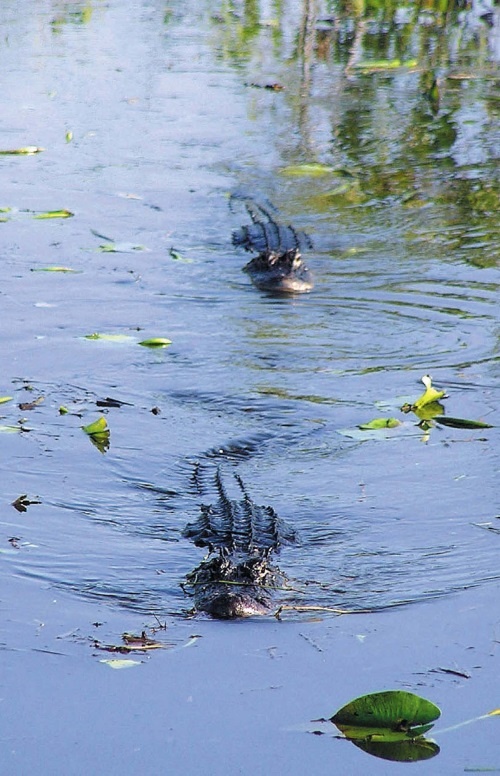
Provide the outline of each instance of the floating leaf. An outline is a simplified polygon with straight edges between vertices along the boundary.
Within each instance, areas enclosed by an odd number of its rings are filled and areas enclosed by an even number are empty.
[[[136,635],[128,633],[125,633],[121,636],[128,649],[136,651],[144,651],[156,649],[162,649],[166,646],[159,641],[148,638],[144,630],[140,635]]]
[[[0,150],[0,155],[30,155],[39,153],[44,151],[45,149],[41,147],[31,146],[21,147],[23,148],[14,149]]]
[[[30,402],[24,402],[19,404],[18,406],[20,410],[25,411],[29,411],[34,409],[39,405],[44,402],[44,398],[45,397],[41,396],[36,399]]]
[[[102,400],[96,400],[96,405],[99,407],[115,408],[119,408],[124,405],[133,406],[130,402],[125,402],[111,397],[107,397]]]
[[[69,130],[65,133],[65,137],[66,143],[67,143],[71,142],[73,138],[73,132],[70,130]]]
[[[89,435],[101,434],[107,431],[109,434],[109,428],[105,417],[101,416],[99,419],[90,424],[86,426],[81,426],[84,432]]]
[[[362,430],[380,429],[387,428],[394,428],[401,425],[401,421],[395,418],[391,417],[392,418],[377,418],[367,423],[358,425],[358,428]]]
[[[331,166],[319,163],[308,163],[300,165],[292,165],[285,167],[280,170],[281,174],[287,176],[310,176],[319,177],[335,173],[338,171]]]
[[[417,66],[419,60],[413,59],[404,61],[397,59],[389,60],[361,61],[353,64],[353,68],[369,71],[389,70],[403,67],[406,68],[413,68]]]
[[[123,342],[130,342],[135,339],[130,335],[120,334],[103,334],[95,332],[86,336],[83,338],[90,340],[99,340],[118,343]]]
[[[130,668],[141,664],[141,661],[139,661],[128,659],[103,659],[98,662],[105,664],[114,669],[119,669]]]
[[[409,406],[409,410],[406,406],[401,407],[402,412],[406,412],[413,411],[416,416],[422,421],[429,421],[444,413],[445,410],[444,405],[437,401],[432,401],[420,408],[416,408],[415,406]]]
[[[82,271],[77,270],[64,266],[52,265],[54,266],[50,266],[38,268],[31,268],[31,272],[48,272],[69,273],[78,273]]]
[[[173,260],[178,261],[184,263],[192,263],[193,259],[183,257],[180,253],[173,248],[170,248],[169,253],[170,256]]]
[[[130,253],[135,252],[148,251],[149,249],[142,245],[138,245],[124,242],[120,243],[110,242],[99,245],[99,249],[103,252],[109,252]]]
[[[16,499],[12,504],[12,505],[17,511],[21,513],[25,513],[29,505],[36,504],[41,504],[41,501],[37,500],[32,500],[28,498],[27,494],[23,494]]]
[[[8,396],[3,396],[5,397],[0,397],[0,404],[2,404],[8,402],[12,400],[12,397]]]
[[[0,425],[0,433],[17,433],[21,431],[23,429],[19,426],[11,425]]]
[[[493,426],[484,422],[445,416],[434,416],[434,420],[442,425],[464,429],[482,429],[493,428]]]
[[[351,739],[365,739],[385,741],[395,741],[418,736],[430,729],[433,723],[440,715],[440,709],[433,703],[412,693],[398,690],[374,693],[359,697],[343,707],[330,719],[345,736]]]
[[[446,397],[445,391],[441,391],[437,390],[432,387],[432,379],[430,375],[424,375],[422,378],[422,382],[426,389],[422,395],[417,400],[412,406],[413,411],[422,409],[425,405],[437,402],[442,398]]]
[[[68,414],[70,411],[68,408],[62,405],[59,408],[59,414],[62,415]]]
[[[64,218],[68,218],[74,216],[74,213],[66,209],[60,209],[62,210],[48,211],[39,213],[33,216],[36,219],[41,219]]]
[[[171,340],[164,338],[151,338],[139,342],[138,344],[145,347],[156,348],[161,348],[166,347],[171,344]]]
[[[105,453],[109,449],[110,439],[110,433],[108,425],[103,415],[98,420],[86,426],[82,426],[83,431],[88,435],[91,441],[101,453]]]

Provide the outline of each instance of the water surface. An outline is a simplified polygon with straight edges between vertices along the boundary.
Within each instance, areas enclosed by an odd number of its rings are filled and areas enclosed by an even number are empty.
[[[237,470],[257,504],[270,504],[297,530],[298,544],[284,548],[278,561],[294,588],[281,596],[286,602],[382,612],[397,606],[390,617],[432,618],[441,597],[466,607],[474,594],[494,597],[498,583],[498,486],[499,455],[498,172],[498,11],[486,23],[474,10],[449,13],[407,11],[359,17],[330,3],[235,4],[128,2],[25,2],[3,3],[0,65],[5,73],[0,137],[4,150],[35,144],[46,149],[37,155],[1,155],[3,222],[0,227],[4,273],[0,296],[4,325],[0,348],[3,370],[1,393],[14,399],[0,407],[3,425],[23,424],[23,433],[2,433],[2,552],[7,594],[1,594],[6,649],[32,650],[35,640],[29,628],[44,595],[63,597],[60,632],[104,619],[114,635],[159,617],[187,638],[184,626],[242,650],[235,674],[247,671],[243,630],[222,632],[223,625],[182,619],[191,605],[179,585],[203,554],[181,535],[184,525],[198,514],[200,497],[188,485],[196,461],[219,461],[228,479]],[[315,247],[304,256],[317,278],[313,294],[278,299],[256,291],[241,270],[248,257],[231,246],[231,231],[249,220],[244,208],[228,206],[234,190],[273,202],[282,220],[310,233]],[[422,392],[421,375],[429,373],[450,394],[445,404],[448,415],[486,421],[494,428],[477,431],[439,427],[424,431],[398,408]],[[111,430],[109,450],[101,454],[80,428],[100,416],[96,401],[110,396],[127,403],[104,411]],[[387,439],[350,434],[360,424],[382,415],[396,415],[405,425]],[[384,678],[352,676],[352,696],[411,678],[385,667]],[[270,638],[295,657],[292,634],[310,626],[294,613]],[[136,342],[150,336],[169,337],[173,345],[160,351],[140,347]],[[21,493],[41,502],[18,514],[10,505]],[[66,219],[34,219],[32,214],[65,208],[75,215]],[[129,335],[125,342],[87,340],[92,332]],[[338,628],[325,613],[321,638],[338,637]],[[74,653],[83,664],[89,658],[86,640]],[[71,267],[76,273],[36,271],[54,265]],[[44,402],[25,412],[17,406],[42,396]],[[18,773],[29,771],[29,747]],[[212,654],[210,673],[222,670]],[[305,686],[298,692],[307,707]]]

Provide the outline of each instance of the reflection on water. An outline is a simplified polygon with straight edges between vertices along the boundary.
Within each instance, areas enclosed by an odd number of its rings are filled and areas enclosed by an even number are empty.
[[[38,494],[43,504],[2,525],[5,538],[20,534],[19,551],[8,555],[11,571],[75,590],[77,594],[144,611],[181,611],[189,605],[178,585],[200,559],[200,552],[181,536],[184,525],[197,517],[199,503],[189,484],[193,462],[208,455],[238,469],[257,503],[270,503],[297,531],[302,545],[284,549],[279,562],[295,585],[290,601],[365,609],[426,600],[498,578],[496,535],[474,526],[497,515],[498,435],[495,428],[482,432],[443,428],[386,441],[354,441],[336,434],[381,414],[376,404],[416,393],[421,375],[428,372],[451,393],[455,417],[484,418],[498,426],[498,255],[499,233],[498,8],[484,19],[474,4],[401,8],[398,4],[302,3],[169,3],[169,13],[148,2],[87,3],[3,3],[0,18],[9,38],[0,51],[0,65],[8,76],[2,102],[4,148],[36,144],[47,149],[34,157],[5,156],[0,239],[5,266],[1,295],[6,324],[0,350],[4,371],[1,393],[15,398],[1,407],[2,425],[22,423],[31,431],[1,436],[3,481],[10,498]],[[231,246],[231,231],[241,225],[228,205],[228,193],[242,189],[277,204],[284,220],[312,234],[316,290],[307,298],[274,299],[258,293],[240,271],[246,259]],[[110,429],[110,449],[100,454],[80,428],[96,419],[95,400],[110,395],[129,404],[104,410]],[[169,337],[173,345],[160,353],[126,344],[83,340],[91,332]],[[65,209],[76,213],[73,219],[36,221],[22,211]],[[100,252],[95,233],[148,250]],[[28,400],[32,389],[46,400],[23,417],[17,405]],[[80,274],[31,272],[50,265],[69,265]]]

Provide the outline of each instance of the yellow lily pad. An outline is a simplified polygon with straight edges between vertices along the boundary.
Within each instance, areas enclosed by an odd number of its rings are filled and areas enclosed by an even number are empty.
[[[90,340],[99,340],[103,341],[121,343],[130,342],[135,339],[130,335],[122,334],[103,334],[95,332],[86,336],[83,338]]]
[[[74,213],[66,209],[60,209],[62,210],[48,211],[39,213],[33,216],[36,219],[43,219],[64,218],[68,218],[74,216]]]
[[[41,147],[33,146],[28,146],[15,149],[8,149],[0,150],[0,155],[30,155],[39,153],[44,151],[45,149]]]
[[[90,424],[86,426],[81,426],[84,432],[89,435],[103,434],[107,431],[109,434],[109,428],[105,417],[101,416],[99,419]]]
[[[280,171],[282,175],[293,177],[294,176],[312,176],[317,177],[335,173],[336,169],[331,166],[319,163],[305,163],[307,164],[296,165],[292,165],[282,168]]]
[[[395,418],[376,418],[369,422],[362,424],[358,425],[358,428],[362,430],[374,430],[386,428],[394,428],[401,425],[401,421]]]
[[[412,68],[416,67],[418,63],[418,59],[404,60],[397,59],[389,60],[361,61],[353,65],[354,68],[369,71],[390,70],[400,68]]]
[[[422,395],[417,400],[412,407],[413,410],[421,410],[424,406],[440,400],[446,396],[445,391],[441,391],[437,390],[432,387],[432,379],[430,375],[423,375],[422,381],[426,389]]]

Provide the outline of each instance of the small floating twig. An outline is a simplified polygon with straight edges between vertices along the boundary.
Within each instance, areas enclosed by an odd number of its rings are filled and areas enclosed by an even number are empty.
[[[336,608],[317,605],[281,605],[276,611],[273,616],[277,619],[280,619],[281,613],[285,610],[291,610],[299,612],[313,612],[315,611],[322,612],[320,611],[332,613],[337,615],[352,614],[366,614],[373,613],[375,610],[348,610]]]

